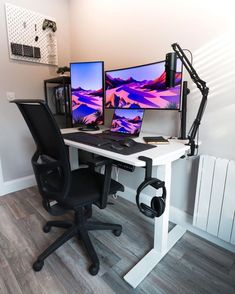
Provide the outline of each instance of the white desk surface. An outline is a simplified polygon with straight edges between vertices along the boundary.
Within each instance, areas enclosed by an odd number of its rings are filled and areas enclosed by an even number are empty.
[[[72,141],[65,139],[65,144],[72,147],[83,150],[113,159],[119,161],[124,162],[131,165],[140,167],[145,165],[144,161],[138,160],[138,156],[145,156],[151,158],[154,166],[158,165],[162,165],[168,162],[174,161],[178,159],[185,154],[189,147],[188,145],[185,145],[185,141],[174,139],[169,139],[170,143],[165,145],[158,145],[154,148],[150,149],[130,155],[125,155],[119,154],[115,152],[109,151],[96,147]],[[151,133],[141,132],[140,136],[134,140],[138,142],[144,143],[143,138],[145,136],[156,136],[156,134]],[[75,128],[69,128],[65,129],[61,129],[62,134],[75,132],[79,131]],[[96,134],[102,131],[95,131],[93,132],[89,134]]]

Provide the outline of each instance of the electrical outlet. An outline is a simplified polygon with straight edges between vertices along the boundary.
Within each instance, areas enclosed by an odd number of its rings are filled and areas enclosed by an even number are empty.
[[[8,101],[14,100],[15,98],[15,92],[6,92],[6,96]]]

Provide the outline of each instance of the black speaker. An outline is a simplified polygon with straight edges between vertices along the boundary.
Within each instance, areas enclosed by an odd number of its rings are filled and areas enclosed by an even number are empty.
[[[176,53],[174,52],[170,52],[172,53],[167,53],[166,56],[165,65],[166,77],[165,81],[166,87],[174,87],[175,85],[175,80],[176,66],[177,62]]]
[[[165,183],[156,178],[150,178],[141,183],[137,190],[136,201],[136,203],[140,211],[146,216],[150,218],[159,217],[164,213],[165,207],[166,192]],[[149,206],[143,203],[139,203],[139,198],[141,191],[150,185],[156,189],[162,188],[162,195],[159,197],[153,197],[151,201],[151,206]]]

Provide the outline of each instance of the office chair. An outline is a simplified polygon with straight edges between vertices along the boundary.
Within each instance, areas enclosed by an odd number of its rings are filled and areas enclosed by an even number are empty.
[[[67,229],[64,233],[39,256],[33,266],[34,271],[40,271],[44,264],[44,260],[52,253],[72,237],[77,236],[84,244],[92,263],[89,268],[90,275],[96,275],[99,270],[99,261],[97,255],[89,237],[88,231],[93,230],[111,230],[115,236],[119,236],[122,230],[122,226],[117,224],[94,222],[90,222],[91,214],[91,208],[93,204],[102,209],[106,208],[107,202],[108,194],[114,194],[118,191],[124,191],[123,185],[111,179],[112,161],[105,158],[99,158],[94,162],[92,166],[71,171],[70,166],[67,149],[64,143],[62,136],[53,116],[47,104],[41,100],[14,100],[22,114],[29,128],[37,147],[31,161],[39,191],[42,197],[42,205],[51,215],[61,215],[66,213],[71,210],[74,211],[74,222],[70,221],[48,221],[43,228],[44,233],[48,233],[53,226]],[[104,175],[95,171],[94,167],[105,165],[105,170]],[[52,201],[57,203],[51,206]]]

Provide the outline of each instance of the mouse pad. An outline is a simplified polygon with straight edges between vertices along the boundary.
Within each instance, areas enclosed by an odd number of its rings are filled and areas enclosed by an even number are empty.
[[[158,147],[157,146],[149,144],[141,143],[136,142],[133,146],[129,147],[121,146],[120,145],[117,141],[116,143],[108,144],[98,147],[98,148],[124,155],[130,155],[150,149],[154,148]],[[123,148],[118,150],[113,148],[112,145],[115,145],[115,147],[119,148]]]

